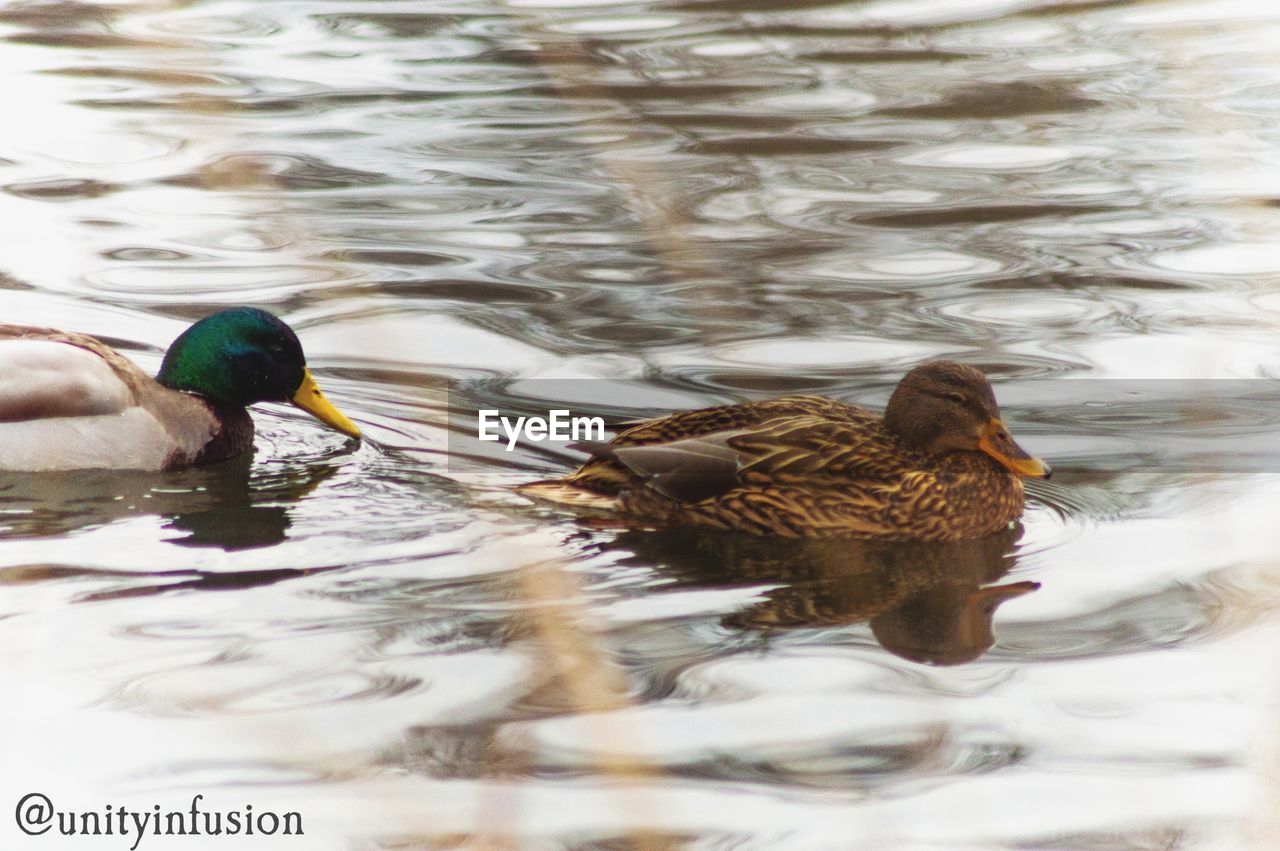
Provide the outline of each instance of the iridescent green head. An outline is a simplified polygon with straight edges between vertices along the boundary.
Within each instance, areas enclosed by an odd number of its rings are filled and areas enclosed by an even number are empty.
[[[195,323],[176,339],[167,351],[156,381],[165,387],[201,395],[222,403],[244,406],[263,401],[292,402],[335,429],[358,438],[360,430],[325,399],[307,369],[301,345],[293,330],[272,314],[256,308],[239,307],[220,311]]]

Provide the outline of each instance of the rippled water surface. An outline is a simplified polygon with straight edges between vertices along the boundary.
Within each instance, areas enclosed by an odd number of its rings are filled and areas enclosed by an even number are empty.
[[[267,306],[299,330],[314,372],[370,439],[356,448],[291,409],[263,407],[253,459],[175,475],[0,476],[0,812],[4,847],[72,847],[19,835],[7,815],[23,792],[42,791],[65,810],[204,806],[301,811],[307,834],[261,847],[1134,848],[1273,848],[1278,842],[1280,453],[1240,453],[1277,430],[1268,397],[1209,405],[1194,385],[1085,405],[1072,379],[1280,378],[1280,14],[1263,2],[1028,0],[685,0],[219,1],[181,3],[22,2],[0,7],[0,301],[4,319],[100,334],[150,371],[187,323],[225,304]],[[562,451],[458,452],[448,414],[487,405],[527,413],[557,403],[622,418],[801,389],[880,404],[884,382],[935,355],[967,360],[993,376],[1021,442],[1055,462],[1055,480],[1033,488],[1023,528],[999,539],[938,548],[766,543],[710,534],[661,534],[586,524],[527,504],[507,486],[567,470],[574,457]],[[197,848],[197,839],[145,837],[139,848]]]

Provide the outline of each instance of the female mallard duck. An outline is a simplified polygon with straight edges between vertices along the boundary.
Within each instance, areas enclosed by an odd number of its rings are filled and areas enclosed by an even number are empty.
[[[360,430],[323,396],[307,368],[299,339],[285,323],[265,311],[242,307],[220,311],[195,323],[172,343],[154,380],[117,352],[91,336],[35,327],[0,324],[0,470],[61,470],[93,468],[170,470],[218,462],[250,450],[253,440],[253,423],[245,407],[259,401],[290,401],[333,428],[358,439]]]
[[[684,412],[639,423],[608,442],[578,444],[594,457],[564,479],[531,483],[519,488],[526,495],[564,505],[657,524],[688,524],[792,537],[850,536],[869,538],[939,541],[973,538],[1002,529],[1021,516],[1024,502],[1021,477],[1049,477],[1050,466],[1028,455],[1008,434],[989,383],[978,369],[939,360],[912,369],[897,385],[882,419],[867,411],[822,397],[798,396]]]

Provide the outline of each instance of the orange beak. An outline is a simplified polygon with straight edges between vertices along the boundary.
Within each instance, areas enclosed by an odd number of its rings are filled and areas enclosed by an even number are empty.
[[[980,451],[985,452],[1011,471],[1023,477],[1040,478],[1049,478],[1052,472],[1051,467],[1044,462],[1031,456],[1013,440],[1002,420],[993,417],[982,430],[976,446]]]

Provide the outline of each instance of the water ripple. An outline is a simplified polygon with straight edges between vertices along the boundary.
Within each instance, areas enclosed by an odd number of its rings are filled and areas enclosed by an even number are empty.
[[[1276,691],[1259,660],[1273,657],[1276,476],[1244,452],[1278,431],[1269,395],[1195,405],[1196,392],[1098,406],[1071,402],[1067,378],[1279,375],[1275,14],[1263,4],[1228,1],[1134,5],[1081,0],[683,1],[657,6],[628,0],[448,0],[432,4],[333,2],[326,5],[12,3],[0,10],[10,120],[0,146],[0,213],[9,224],[0,285],[7,320],[99,333],[150,372],[184,326],[220,304],[263,304],[297,328],[319,381],[367,435],[358,448],[290,407],[259,405],[257,453],[237,464],[158,476],[0,477],[0,666],[6,678],[5,766],[80,800],[169,805],[173,788],[189,787],[306,809],[308,832],[337,843],[627,845],[634,830],[678,844],[774,847],[1100,847],[1210,843],[1257,818],[1250,802],[1266,798],[1254,740]],[[579,455],[542,446],[491,455],[450,453],[458,413],[483,405],[528,413],[559,404],[621,419],[745,398],[814,391],[881,408],[895,377],[928,357],[957,357],[988,372],[1020,441],[1056,464],[1053,481],[1029,483],[1024,527],[993,552],[743,544],[597,525],[530,506],[506,486],[567,471]],[[613,704],[581,691],[585,648],[617,691]],[[615,764],[642,771],[643,802],[629,810]]]

